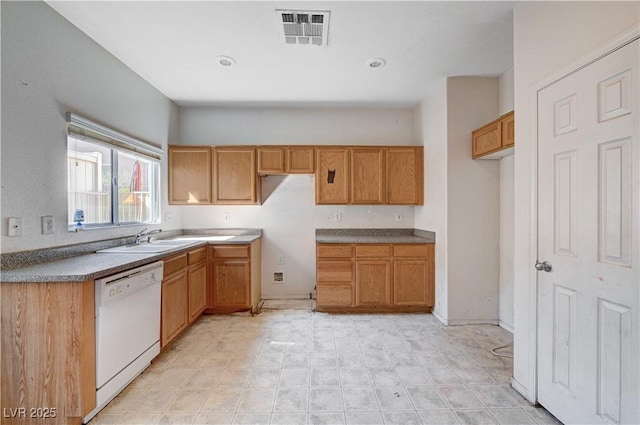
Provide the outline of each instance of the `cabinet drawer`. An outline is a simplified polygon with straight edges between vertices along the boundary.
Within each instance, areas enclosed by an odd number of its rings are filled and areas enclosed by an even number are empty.
[[[213,246],[213,252],[214,258],[249,258],[250,254],[250,245],[239,245],[237,246]]]
[[[427,257],[432,251],[432,245],[424,244],[408,244],[404,245],[393,245],[393,253],[394,257]]]
[[[179,271],[182,271],[187,265],[187,254],[182,254],[182,255],[168,259],[169,260],[164,260],[164,267],[163,274],[165,278]]]
[[[343,245],[333,245],[317,244],[317,257],[332,258],[352,258],[352,246],[347,244]]]
[[[317,305],[322,306],[335,306],[348,307],[353,304],[352,300],[353,296],[352,286],[348,285],[318,285],[317,290]]]
[[[353,280],[353,265],[352,261],[337,261],[323,260],[321,261],[317,261],[317,282],[330,282],[351,283]]]
[[[191,265],[206,260],[206,249],[207,248],[203,247],[196,250],[192,251],[187,254],[188,256],[188,264]]]
[[[356,257],[391,257],[391,245],[356,245],[355,247]]]

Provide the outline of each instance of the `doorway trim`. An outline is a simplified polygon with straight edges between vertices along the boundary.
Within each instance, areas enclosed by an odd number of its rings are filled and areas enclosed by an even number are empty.
[[[511,380],[512,386],[532,403],[538,403],[538,279],[538,274],[533,265],[537,261],[538,245],[538,109],[538,96],[539,92],[554,83],[584,68],[615,51],[640,38],[640,24],[636,24],[579,58],[560,68],[549,76],[531,85],[529,90],[530,120],[531,124],[530,133],[532,142],[530,146],[530,154],[533,164],[531,172],[531,199],[532,211],[530,224],[532,229],[529,247],[529,257],[530,271],[527,286],[529,316],[527,326],[528,338],[528,389],[514,379]]]

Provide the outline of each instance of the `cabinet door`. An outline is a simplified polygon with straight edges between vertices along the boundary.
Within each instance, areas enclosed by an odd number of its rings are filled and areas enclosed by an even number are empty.
[[[384,203],[385,187],[384,180],[384,161],[385,157],[383,148],[351,148],[351,181],[350,200],[352,204],[380,204]]]
[[[502,147],[504,148],[509,147],[514,145],[515,139],[515,129],[514,112],[511,112],[503,117],[501,122],[502,140]]]
[[[477,130],[472,133],[472,149],[473,158],[476,158],[485,154],[498,150],[502,147],[501,136],[501,124],[499,120],[491,123]]]
[[[347,148],[317,148],[316,191],[316,204],[347,204],[349,196],[349,175],[348,171],[349,167],[349,153]]]
[[[188,324],[188,282],[187,273],[180,273],[166,280],[162,284],[162,296],[161,343],[163,347],[172,341]]]
[[[386,177],[387,199],[387,204],[406,205],[423,205],[423,152],[422,148],[388,148],[386,151]]]
[[[169,178],[169,204],[212,204],[211,154],[211,149],[208,147],[189,147],[169,146],[168,170]]]
[[[206,284],[207,286],[206,277],[206,263],[202,263],[197,265],[190,267],[188,274],[189,311],[189,321],[190,323],[196,320],[204,310],[206,306]]]
[[[313,174],[315,170],[314,147],[289,147],[287,151],[287,160],[286,172],[292,174]]]
[[[213,263],[213,303],[214,307],[250,307],[250,284],[251,280],[250,271],[250,265],[248,261],[221,261]]]
[[[285,147],[259,147],[257,151],[258,157],[258,174],[285,174]]]
[[[214,191],[213,202],[219,204],[254,204],[258,203],[257,173],[255,148],[225,148],[214,148],[213,165],[214,174],[213,185]]]
[[[356,283],[355,288],[356,294],[356,306],[387,306],[391,304],[390,295],[391,289],[390,285],[391,279],[391,263],[387,260],[356,260]]]
[[[429,305],[428,281],[429,277],[429,267],[427,259],[413,259],[409,260],[395,260],[393,264],[393,304],[400,305],[414,306],[418,305],[423,306]]]

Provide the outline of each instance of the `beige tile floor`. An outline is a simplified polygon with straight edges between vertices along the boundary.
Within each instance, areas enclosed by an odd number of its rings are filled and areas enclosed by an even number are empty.
[[[496,326],[483,325],[444,327],[430,314],[335,315],[311,312],[311,303],[294,303],[294,309],[281,310],[287,306],[281,302],[266,302],[262,313],[253,317],[241,314],[231,315],[203,316],[138,378],[103,410],[90,424],[293,424],[559,424],[545,409],[532,407],[509,386],[512,359],[494,356],[489,349],[511,342],[511,334]]]

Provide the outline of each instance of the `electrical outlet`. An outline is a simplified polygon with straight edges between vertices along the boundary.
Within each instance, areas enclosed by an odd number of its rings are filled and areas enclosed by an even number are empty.
[[[342,213],[338,212],[337,211],[334,215],[334,220],[335,222],[339,222],[342,221]]]
[[[54,221],[54,217],[52,216],[43,216],[41,217],[42,221],[42,234],[52,234],[55,232]]]
[[[167,223],[171,222],[172,217],[171,212],[165,212],[164,216],[164,220],[166,224]]]
[[[231,213],[229,212],[225,212],[223,213],[224,219],[225,222],[230,222],[231,218]]]
[[[9,217],[8,220],[8,236],[13,237],[18,236],[22,236],[22,218],[18,217]]]
[[[402,214],[398,213],[396,213],[395,216],[395,221],[397,222],[401,222],[402,220]]]
[[[285,256],[283,255],[279,255],[278,258],[278,265],[284,265],[285,263]]]

